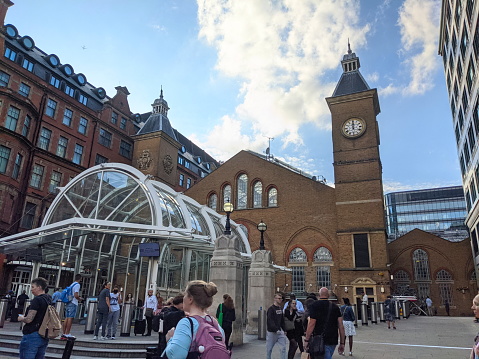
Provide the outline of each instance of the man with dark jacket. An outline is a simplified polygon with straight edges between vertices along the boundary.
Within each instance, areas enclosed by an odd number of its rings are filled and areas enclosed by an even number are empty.
[[[267,359],[271,359],[271,354],[274,346],[277,342],[280,347],[281,359],[286,359],[286,348],[288,341],[284,329],[284,318],[283,314],[282,305],[284,298],[282,293],[276,293],[274,297],[274,301],[273,305],[268,308],[267,315],[267,328],[266,339]]]
[[[166,347],[166,335],[171,328],[176,327],[178,323],[181,319],[185,317],[185,313],[183,310],[183,295],[179,295],[172,299],[172,305],[165,310],[160,313],[160,319],[163,315],[163,332],[159,334],[159,338],[158,353],[161,355]],[[166,356],[161,356],[161,358],[166,358]]]

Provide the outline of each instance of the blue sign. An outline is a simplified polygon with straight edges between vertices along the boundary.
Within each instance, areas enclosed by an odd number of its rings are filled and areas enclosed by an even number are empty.
[[[160,253],[159,243],[158,243],[152,242],[154,243],[141,243],[139,244],[140,256],[143,257],[157,257],[161,254]]]

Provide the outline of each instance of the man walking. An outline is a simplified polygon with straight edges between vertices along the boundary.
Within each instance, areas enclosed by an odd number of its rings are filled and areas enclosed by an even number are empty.
[[[22,330],[23,334],[19,349],[19,353],[20,359],[27,359],[44,358],[46,349],[50,340],[41,336],[38,332],[48,307],[51,303],[51,297],[45,293],[48,283],[44,278],[39,277],[31,281],[31,293],[35,296],[31,303],[27,308],[25,316],[21,315],[18,316],[18,321],[25,323]]]
[[[151,336],[152,328],[152,321],[154,313],[154,312],[157,308],[158,301],[156,296],[154,295],[153,294],[153,290],[149,289],[147,293],[148,293],[145,299],[145,317],[147,324],[147,333],[142,335],[145,336]]]
[[[427,308],[428,310],[428,314],[429,316],[433,316],[434,313],[433,308],[433,303],[429,296],[427,296],[426,301]]]
[[[65,340],[69,337],[73,337],[70,333],[73,321],[76,315],[79,301],[84,300],[79,296],[80,290],[80,284],[82,280],[81,274],[76,274],[75,280],[71,285],[72,300],[65,305],[65,317],[63,329],[63,334],[61,339]]]
[[[329,290],[324,287],[319,290],[319,300],[312,303],[309,309],[310,318],[308,324],[305,336],[305,349],[307,349],[312,340],[313,336],[324,335],[325,352],[323,355],[311,354],[311,359],[331,359],[338,343],[338,332],[340,341],[339,343],[338,354],[343,355],[344,353],[345,339],[345,334],[342,317],[338,306],[329,301]]]
[[[101,341],[106,339],[106,333],[108,317],[110,310],[110,289],[111,283],[109,282],[104,285],[104,286],[98,296],[97,317],[96,325],[94,333],[94,340],[98,340],[99,328],[102,327]]]
[[[288,340],[284,331],[284,319],[282,307],[282,303],[284,299],[282,293],[276,293],[274,297],[274,301],[273,305],[268,308],[267,315],[267,328],[266,339],[267,359],[271,359],[272,349],[277,342],[280,347],[281,359],[286,359],[286,348]]]

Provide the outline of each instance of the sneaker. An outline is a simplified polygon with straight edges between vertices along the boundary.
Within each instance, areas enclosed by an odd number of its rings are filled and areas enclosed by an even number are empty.
[[[107,334],[106,339],[111,339],[111,337],[112,336],[108,335]]]
[[[102,340],[106,340],[106,337],[103,336],[99,339]]]
[[[109,339],[113,340],[116,340],[116,337],[113,336]]]
[[[94,340],[98,340],[98,336],[94,336],[93,339]]]
[[[67,340],[68,336],[64,334],[62,334],[60,339],[63,340]]]

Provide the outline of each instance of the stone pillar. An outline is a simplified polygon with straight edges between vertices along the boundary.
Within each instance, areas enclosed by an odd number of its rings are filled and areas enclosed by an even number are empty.
[[[265,311],[272,305],[275,292],[275,272],[272,266],[272,258],[271,251],[267,250],[256,250],[252,255],[251,265],[248,276],[249,284],[248,290],[247,317],[247,321],[246,334],[258,334],[258,311],[261,307]]]
[[[227,293],[233,298],[236,310],[236,320],[233,324],[233,331],[230,340],[235,346],[243,344],[242,292],[243,286],[243,262],[239,248],[239,238],[234,235],[221,235],[216,241],[210,268],[210,281],[215,283],[218,288],[218,293],[214,297],[214,301],[212,306],[209,311],[212,316],[215,316],[218,305],[223,302],[223,294]]]

